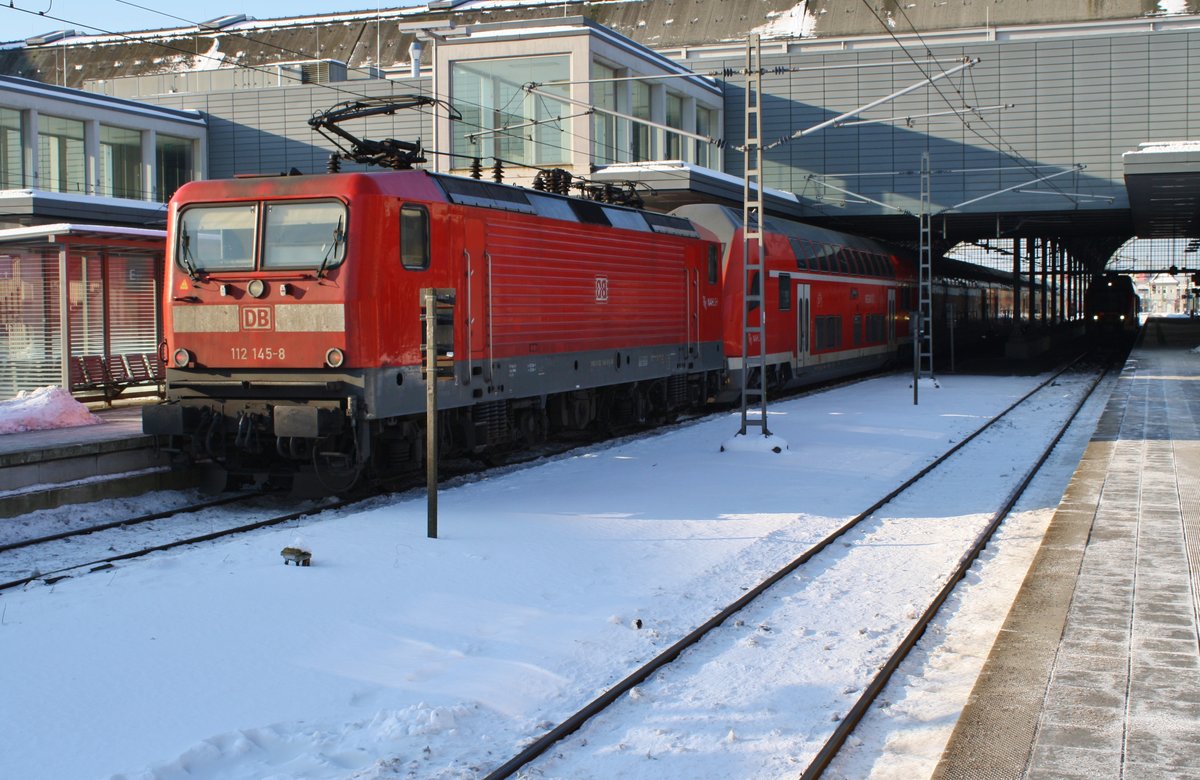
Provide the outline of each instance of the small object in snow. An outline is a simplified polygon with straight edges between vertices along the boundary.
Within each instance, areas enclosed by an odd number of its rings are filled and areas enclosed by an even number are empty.
[[[732,743],[736,741],[736,735],[733,729],[730,729],[725,738],[725,742]]]
[[[641,629],[643,625],[641,618],[635,618],[632,623],[632,627],[635,629]]]
[[[294,563],[298,566],[310,566],[312,552],[296,547],[289,546],[282,549],[281,554],[285,561],[285,566],[290,563]]]

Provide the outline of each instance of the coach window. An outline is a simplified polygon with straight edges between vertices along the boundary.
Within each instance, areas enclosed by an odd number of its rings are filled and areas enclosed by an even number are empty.
[[[779,277],[779,310],[784,311],[790,310],[792,305],[792,292],[791,275],[782,273]]]
[[[418,205],[406,205],[401,208],[400,226],[401,238],[400,242],[401,252],[401,260],[403,267],[409,270],[424,270],[429,268],[430,256],[429,215],[425,207]]]
[[[716,284],[718,280],[719,267],[718,262],[718,251],[716,245],[710,245],[708,251],[708,280],[709,284]]]

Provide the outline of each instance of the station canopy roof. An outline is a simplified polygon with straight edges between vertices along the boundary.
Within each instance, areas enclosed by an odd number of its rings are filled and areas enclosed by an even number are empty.
[[[1131,208],[1135,233],[1140,238],[1200,238],[1200,140],[1141,144],[1137,150],[1123,154],[1125,181]]]
[[[117,250],[126,254],[162,254],[165,249],[165,231],[153,229],[81,224],[59,223],[53,224],[0,230],[0,254],[7,249],[21,248],[26,249],[42,246],[66,246],[75,251],[86,252],[105,250]]]

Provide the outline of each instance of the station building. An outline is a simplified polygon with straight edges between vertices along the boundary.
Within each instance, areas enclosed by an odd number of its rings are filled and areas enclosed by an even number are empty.
[[[749,37],[760,39],[764,155],[762,179],[768,213],[915,246],[919,211],[929,213],[934,255],[977,248],[1021,285],[1054,291],[1032,309],[1013,313],[1029,327],[1053,329],[1080,318],[1079,290],[1130,239],[1200,236],[1200,86],[1200,10],[1136,0],[874,4],[843,0],[701,0],[633,4],[577,0],[551,4],[514,0],[438,0],[422,6],[264,21],[234,15],[135,35],[84,35],[70,29],[0,47],[0,125],[6,145],[0,147],[0,224],[29,225],[76,219],[62,214],[105,214],[106,224],[162,227],[162,203],[182,180],[254,173],[323,172],[336,146],[309,126],[309,119],[338,105],[422,95],[442,104],[368,115],[345,126],[360,137],[420,141],[429,168],[529,184],[542,169],[566,169],[578,182],[632,182],[651,208],[666,209],[699,199],[741,205]]]
[[[161,285],[166,200],[182,183],[205,176],[207,152],[206,121],[198,112],[166,108],[0,75],[0,398],[52,383],[102,398],[138,385],[153,386],[155,353],[162,329],[157,307]]]

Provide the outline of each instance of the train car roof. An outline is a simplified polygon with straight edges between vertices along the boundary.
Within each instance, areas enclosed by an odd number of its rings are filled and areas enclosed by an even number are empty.
[[[582,198],[560,195],[548,192],[464,177],[431,173],[430,175],[438,184],[452,203],[535,215],[550,219],[697,238],[699,234],[693,224],[680,217]]]
[[[892,254],[896,252],[895,248],[869,238],[839,232],[816,226],[768,216],[764,223],[766,230],[773,233],[882,254]],[[674,209],[671,214],[691,220],[716,234],[723,243],[728,243],[742,226],[742,213],[733,207],[717,204],[688,204]]]

